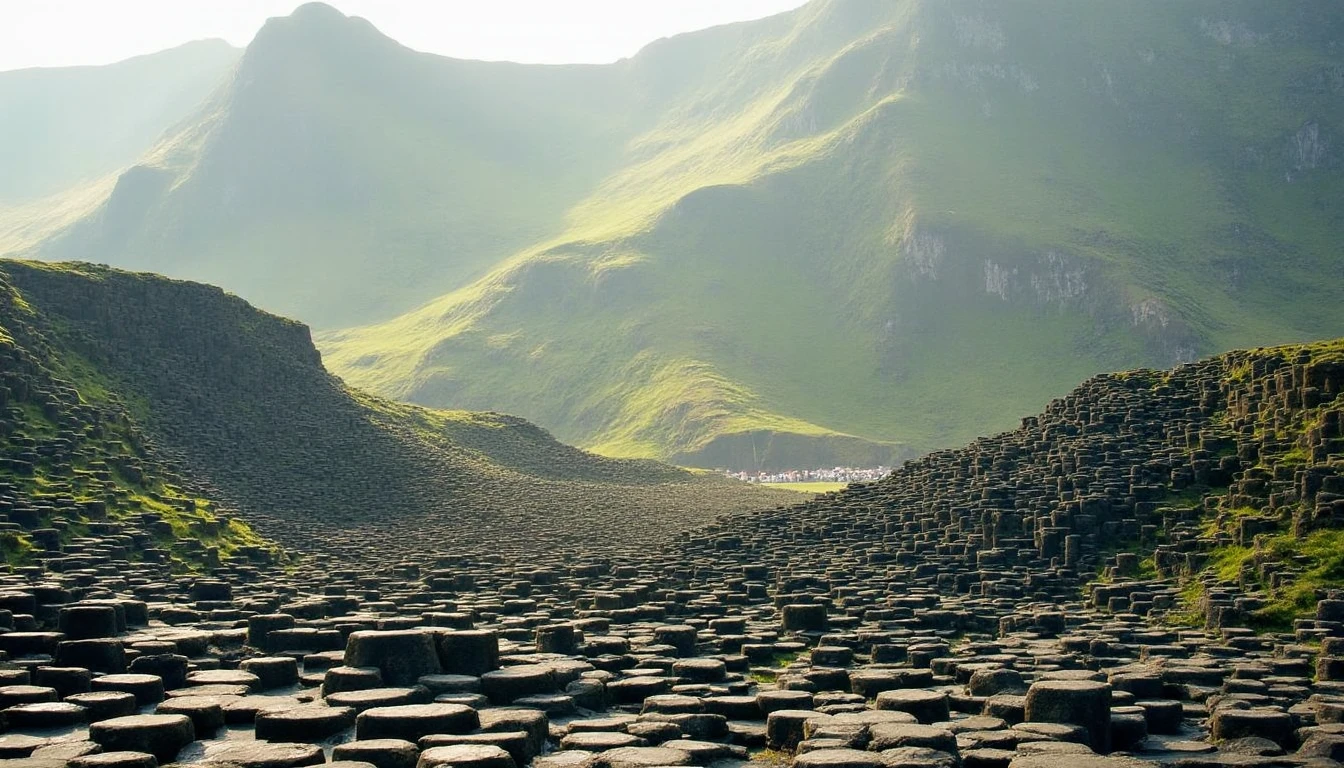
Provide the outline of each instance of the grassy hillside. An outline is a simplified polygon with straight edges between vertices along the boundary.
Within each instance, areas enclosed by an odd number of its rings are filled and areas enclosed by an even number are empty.
[[[1073,4],[1041,1],[990,8],[976,3],[815,3],[738,35],[739,56],[627,145],[627,162],[571,213],[569,231],[473,284],[388,323],[320,337],[329,362],[349,381],[418,402],[499,407],[531,416],[566,438],[617,455],[654,455],[700,464],[803,464],[818,452],[849,459],[831,431],[923,450],[996,429],[1100,369],[1176,363],[1216,349],[1344,333],[1344,309],[1336,300],[1344,270],[1333,240],[1342,230],[1339,160],[1324,142],[1344,125],[1344,82],[1331,43],[1341,24],[1325,4],[1209,3]],[[819,450],[788,449],[761,459],[760,442],[785,436]],[[692,46],[695,35],[664,47]]]
[[[0,72],[0,169],[0,208],[62,192],[73,185],[117,172],[134,163],[168,128],[194,113],[242,53],[221,40],[203,40],[151,55],[138,57],[107,66],[38,68]]]
[[[17,307],[5,315],[29,314],[49,329],[49,358],[74,367],[72,398],[106,398],[121,405],[119,419],[153,443],[156,459],[190,482],[198,496],[231,506],[260,531],[287,544],[328,546],[346,536],[369,547],[394,541],[408,519],[427,520],[450,541],[486,541],[499,536],[519,537],[549,518],[564,517],[566,526],[548,539],[555,546],[600,534],[609,542],[629,541],[680,529],[728,511],[771,506],[793,497],[652,462],[605,459],[558,443],[548,433],[520,419],[499,414],[437,411],[393,403],[349,388],[324,370],[305,325],[261,312],[215,287],[88,265],[2,261],[0,271]]]
[[[409,52],[361,21],[315,4],[267,24],[213,103],[152,151],[86,216],[72,196],[61,210],[0,218],[0,241],[39,257],[75,256],[210,280],[323,328],[317,340],[331,368],[353,385],[423,405],[516,412],[571,442],[608,454],[734,468],[884,463],[1000,428],[1098,370],[1167,365],[1228,348],[1344,334],[1340,152],[1344,83],[1337,47],[1344,23],[1327,0],[1285,5],[1267,0],[1121,3],[817,0],[790,13],[661,40],[631,59],[608,66],[546,67],[456,61]]]

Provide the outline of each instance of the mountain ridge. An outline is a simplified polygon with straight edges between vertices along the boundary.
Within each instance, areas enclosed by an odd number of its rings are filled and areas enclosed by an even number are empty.
[[[1135,104],[1121,106],[1114,74],[1104,65],[1096,82],[1049,81],[1024,63],[999,63],[1010,34],[1037,37],[1023,12],[986,17],[974,3],[942,7],[910,3],[873,32],[822,61],[780,95],[767,95],[732,132],[686,143],[689,156],[718,165],[708,178],[688,176],[696,186],[638,210],[662,210],[648,225],[608,213],[667,185],[665,168],[625,170],[630,181],[576,211],[613,224],[574,229],[573,240],[530,257],[535,270],[572,253],[572,284],[583,285],[582,272],[655,273],[658,261],[707,258],[684,270],[732,267],[770,276],[737,288],[732,299],[755,314],[721,316],[724,307],[702,307],[698,298],[721,287],[667,274],[625,278],[639,290],[666,280],[695,309],[721,313],[707,334],[774,316],[740,339],[708,339],[724,349],[700,350],[721,376],[756,392],[788,382],[785,370],[801,371],[799,384],[835,386],[821,371],[842,371],[861,388],[820,399],[777,391],[766,395],[779,411],[861,437],[909,442],[918,452],[998,425],[1002,413],[1028,409],[1099,369],[1178,363],[1219,348],[1329,336],[1342,322],[1319,291],[1341,279],[1339,262],[1323,243],[1268,272],[1263,260],[1286,249],[1283,239],[1225,215],[1213,185],[1192,195],[1211,204],[1200,219],[1172,217],[1181,208],[1158,200],[1212,177],[1199,152],[1180,155],[1168,144],[1151,89],[1134,93]],[[557,306],[542,320],[518,320],[508,312],[546,312],[537,295],[509,302],[526,281],[527,261],[382,327],[321,335],[329,359],[349,379],[420,402],[471,402],[510,395],[502,381],[532,369],[521,359],[497,379],[479,371],[500,364],[494,339],[527,338],[540,350],[584,316],[602,312],[595,299],[579,309]],[[813,372],[783,349],[774,377],[742,367],[741,360],[760,354],[773,328],[803,331],[770,303],[788,304],[815,326],[839,325],[802,345],[811,352],[857,332],[871,340]],[[1030,125],[1050,136],[1049,123],[1023,106],[1043,92],[1060,102],[1060,90],[1106,109],[1056,111],[1078,125],[1072,145],[1041,152]],[[618,454],[632,445],[612,445],[607,430],[587,431],[571,410],[518,395],[507,407],[565,427],[561,435]],[[987,148],[972,157],[987,168],[1016,168],[1025,149],[1043,160],[1008,176],[1020,190],[1002,184],[970,196],[963,147]],[[878,77],[851,89],[867,107],[856,114],[823,108],[821,82],[854,82],[845,72],[857,63]],[[1323,166],[1298,177],[1317,202],[1316,223],[1337,227],[1323,204],[1338,179]],[[1189,278],[1207,259],[1244,298],[1232,302]],[[1219,25],[1198,25],[1199,8],[1160,13],[1190,16],[1183,26],[1226,58]],[[1339,124],[1325,82],[1294,97]],[[436,357],[470,372],[457,388],[435,389]],[[935,380],[919,381],[931,369],[974,387],[953,405]],[[1301,78],[1291,67],[1266,56],[1263,76]],[[582,370],[588,380],[603,365],[590,357],[553,367]],[[1266,38],[1298,41],[1300,19],[1275,20],[1289,31]],[[1297,144],[1304,128],[1279,120],[1284,144]],[[818,15],[869,5],[840,3],[806,6]],[[791,285],[770,271],[808,273],[807,286]],[[754,164],[741,165],[742,148],[763,143],[772,154],[746,156]],[[887,167],[899,190],[893,198],[890,181],[873,176],[872,165]],[[811,264],[803,248],[834,255],[831,263]],[[661,450],[680,451],[683,445],[663,435],[652,438]],[[1116,127],[1089,115],[1118,112],[1126,118]],[[903,388],[928,405],[914,408],[899,403]],[[850,412],[816,416],[830,402],[846,404]],[[1149,245],[1157,233],[1181,237],[1180,244]],[[404,340],[421,334],[436,342],[417,349]],[[665,325],[694,329],[693,313]],[[756,252],[755,262],[745,261],[743,232]],[[1019,55],[1050,44],[1018,42]],[[498,296],[484,316],[476,298]],[[1114,178],[1124,182],[1106,189],[1092,180]],[[662,344],[684,347],[690,332]],[[1157,58],[1135,51],[1139,68]],[[1043,216],[1058,199],[1063,215]],[[1281,162],[1264,150],[1262,165]],[[787,301],[760,287],[768,281]],[[1116,178],[1121,162],[1136,168]],[[887,416],[904,411],[905,425]],[[919,140],[903,147],[901,133]]]
[[[602,111],[603,89],[587,87],[594,76],[609,80],[609,71],[593,66],[491,65],[412,51],[386,37],[366,21],[326,8],[268,21],[241,58],[238,68],[195,120],[161,142],[121,179],[102,209],[73,223],[58,221],[37,254],[46,258],[97,256],[123,266],[229,285],[276,310],[332,327],[353,317],[390,316],[396,306],[432,298],[436,281],[465,280],[544,233],[530,211],[545,219],[559,219],[566,187],[581,183],[591,173],[571,164],[559,170],[568,180],[543,186],[527,183],[553,165],[554,136],[567,100]],[[581,125],[573,138],[590,161],[610,129]],[[494,192],[444,184],[464,164]],[[313,268],[317,263],[339,265],[327,278]],[[551,107],[544,127],[534,100]],[[520,71],[541,75],[540,84],[519,76]],[[475,123],[460,121],[459,109],[473,114]],[[367,258],[377,252],[397,268]],[[498,89],[514,95],[497,99]]]
[[[159,135],[190,115],[243,52],[221,39],[203,39],[103,66],[37,67],[0,72],[0,110],[7,118],[0,132],[0,165],[8,170],[0,182],[0,209],[60,193],[74,185],[114,173],[134,162],[138,155],[149,149]]]
[[[819,0],[784,14],[658,41],[618,64],[551,67],[465,62],[412,52],[324,10],[319,19],[364,42],[327,52],[274,44],[296,21],[273,21],[252,49],[253,62],[275,55],[268,77],[224,94],[217,111],[152,154],[148,170],[124,176],[121,202],[45,241],[36,256],[86,256],[219,282],[270,308],[300,307],[333,369],[354,384],[419,404],[511,411],[541,423],[562,439],[615,455],[655,457],[704,466],[785,467],[821,463],[889,463],[996,428],[1099,370],[1168,365],[1222,349],[1339,335],[1344,317],[1331,297],[1344,279],[1333,244],[1340,233],[1338,135],[1344,80],[1329,3],[1309,2],[1282,13],[1262,0],[1137,5],[1133,14],[1043,0],[1005,9],[974,2]]]

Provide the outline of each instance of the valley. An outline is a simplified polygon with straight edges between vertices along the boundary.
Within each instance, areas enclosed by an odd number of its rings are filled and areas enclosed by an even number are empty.
[[[484,4],[359,3],[303,3],[258,24],[249,44],[210,38],[103,66],[0,70],[0,764],[32,768],[1338,768],[1344,756],[1344,165],[1344,19],[1332,1],[814,0],[768,15],[661,38],[610,64],[535,64],[465,60],[407,48],[377,20],[486,19]],[[155,22],[204,22],[212,6],[236,21],[269,6],[192,0]],[[596,6],[576,0],[564,8],[581,30]]]

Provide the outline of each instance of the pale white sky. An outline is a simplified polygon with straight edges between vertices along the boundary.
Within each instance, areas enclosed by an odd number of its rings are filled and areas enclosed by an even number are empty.
[[[729,22],[763,17],[801,5],[804,0],[327,0],[345,14],[367,18],[385,34],[414,49],[463,58],[545,63],[608,62],[630,55],[657,38]],[[169,48],[195,39],[219,37],[239,47],[246,45],[267,17],[290,14],[300,0],[0,0],[0,71],[27,67],[104,64]]]

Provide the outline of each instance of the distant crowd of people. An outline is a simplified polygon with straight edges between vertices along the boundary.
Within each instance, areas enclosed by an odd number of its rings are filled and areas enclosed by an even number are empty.
[[[785,470],[773,472],[725,471],[728,476],[745,482],[766,483],[842,482],[840,483],[867,482],[881,479],[891,472],[891,468],[879,466],[875,468],[862,468],[840,467],[827,469]]]

